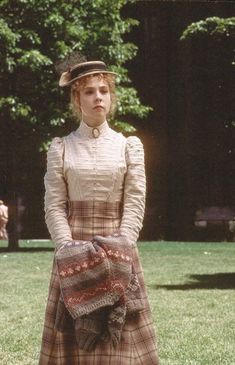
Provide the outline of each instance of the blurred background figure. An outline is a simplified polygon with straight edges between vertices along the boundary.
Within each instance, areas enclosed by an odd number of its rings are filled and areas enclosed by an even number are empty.
[[[8,239],[8,235],[7,232],[6,227],[8,220],[8,208],[1,199],[0,201],[0,239],[2,240],[6,240]]]

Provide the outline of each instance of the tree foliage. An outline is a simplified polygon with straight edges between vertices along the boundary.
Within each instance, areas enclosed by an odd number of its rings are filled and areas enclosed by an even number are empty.
[[[183,40],[187,40],[199,38],[203,36],[208,37],[212,37],[219,42],[224,40],[226,36],[234,38],[235,34],[235,17],[228,18],[210,17],[209,18],[193,23],[186,28],[182,35],[180,39]]]
[[[123,115],[131,115],[145,117],[150,108],[142,105],[128,75],[125,63],[136,55],[137,49],[135,45],[124,41],[123,36],[134,26],[139,23],[133,19],[123,19],[120,12],[125,4],[135,1],[131,0],[72,0],[68,1],[58,0],[1,0],[0,5],[0,43],[1,47],[0,72],[1,91],[0,96],[0,113],[2,119],[24,125],[37,131],[44,142],[49,139],[54,132],[54,128],[63,124],[71,117],[67,107],[68,98],[64,97],[64,92],[58,89],[58,77],[55,73],[54,63],[74,50],[78,50],[89,59],[101,59],[109,65],[111,69],[119,74],[117,81],[118,85],[118,95],[119,99],[117,113],[117,119],[112,122],[126,131],[134,129],[122,120]]]

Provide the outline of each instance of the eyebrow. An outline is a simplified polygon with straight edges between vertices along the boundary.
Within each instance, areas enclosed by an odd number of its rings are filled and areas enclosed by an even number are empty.
[[[85,86],[84,89],[96,89],[96,87],[92,86]],[[100,86],[97,88],[108,88],[108,85],[104,85],[106,84]]]

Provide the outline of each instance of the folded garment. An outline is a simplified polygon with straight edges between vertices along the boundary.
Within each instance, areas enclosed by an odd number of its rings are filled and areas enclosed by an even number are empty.
[[[74,321],[76,336],[79,347],[87,351],[91,351],[99,340],[110,341],[115,347],[119,342],[121,337],[121,333],[127,313],[134,313],[138,312],[144,308],[144,303],[141,297],[141,293],[138,281],[137,276],[133,271],[132,262],[132,247],[125,236],[117,235],[105,237],[97,236],[91,241],[78,241],[68,242],[61,246],[56,253],[56,262],[60,280],[61,296],[58,305],[55,326],[56,329],[62,332],[68,330],[69,325],[68,314]]]

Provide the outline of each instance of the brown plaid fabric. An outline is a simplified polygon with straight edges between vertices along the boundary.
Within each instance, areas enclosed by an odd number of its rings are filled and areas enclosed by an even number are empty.
[[[39,365],[147,365],[159,365],[157,354],[155,337],[151,315],[146,293],[141,265],[139,259],[137,246],[133,246],[132,251],[133,263],[134,271],[137,275],[140,286],[142,290],[142,295],[146,305],[144,310],[136,315],[128,316],[123,327],[121,341],[115,349],[110,343],[100,342],[93,352],[87,352],[78,348],[75,333],[71,324],[69,325],[70,318],[67,318],[68,326],[68,331],[62,333],[55,330],[55,322],[58,303],[60,296],[60,284],[55,262],[54,260],[45,315],[45,319]],[[88,240],[92,239],[95,235],[110,235],[117,231],[120,225],[121,206],[117,203],[99,202],[90,202],[71,202],[69,206],[69,221],[73,235],[73,239]]]

